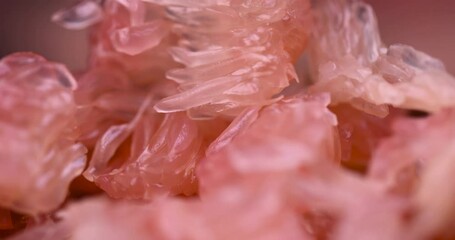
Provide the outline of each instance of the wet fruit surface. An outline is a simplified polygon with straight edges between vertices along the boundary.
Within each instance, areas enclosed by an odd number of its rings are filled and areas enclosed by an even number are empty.
[[[12,240],[161,239],[189,240],[238,239],[259,240],[296,239],[379,239],[404,240],[453,239],[455,190],[450,184],[455,172],[455,78],[446,72],[441,62],[409,46],[398,44],[387,46],[381,41],[373,8],[358,0],[81,0],[55,14],[51,20],[68,29],[90,29],[90,57],[87,69],[74,78],[64,65],[51,62],[33,53],[19,53],[0,59],[0,238],[7,237]]]

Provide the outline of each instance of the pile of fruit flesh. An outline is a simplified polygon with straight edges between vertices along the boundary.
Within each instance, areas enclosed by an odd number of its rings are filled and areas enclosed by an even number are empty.
[[[452,225],[455,219],[455,190],[449,186],[455,169],[455,78],[446,72],[441,62],[408,46],[398,44],[387,47],[382,44],[373,10],[364,2],[353,0],[259,0],[83,0],[55,14],[52,20],[69,29],[90,28],[91,55],[88,69],[76,80],[64,66],[31,53],[12,54],[0,61],[0,202],[0,234],[17,240],[40,239],[379,239],[451,239],[455,237]],[[308,59],[307,78],[299,79],[295,64],[302,55]]]

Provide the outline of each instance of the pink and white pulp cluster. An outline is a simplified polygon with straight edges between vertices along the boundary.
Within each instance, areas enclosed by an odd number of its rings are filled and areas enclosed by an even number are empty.
[[[30,53],[8,56],[0,62],[0,161],[5,167],[0,170],[0,229],[16,229],[14,210],[36,218],[27,222],[25,230],[9,239],[15,240],[85,239],[192,239],[196,240],[229,239],[269,240],[282,239],[394,239],[399,240],[454,239],[455,191],[450,183],[455,171],[455,78],[446,72],[441,62],[408,46],[397,44],[386,47],[381,41],[374,12],[369,5],[356,0],[105,0],[83,0],[53,15],[53,20],[69,29],[90,28],[91,53],[88,69],[75,80],[63,65],[52,63]],[[68,187],[70,181],[77,176],[86,180],[73,183],[86,199],[76,201]],[[90,196],[94,191],[84,190],[98,186],[106,196]],[[301,68],[301,59],[306,57],[308,65]],[[59,208],[69,191],[65,206]],[[86,156],[90,160],[84,170]]]

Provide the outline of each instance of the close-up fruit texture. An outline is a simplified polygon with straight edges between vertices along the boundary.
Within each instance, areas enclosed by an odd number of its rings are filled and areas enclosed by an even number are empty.
[[[80,0],[62,1],[65,6],[46,17],[65,34],[59,34],[46,28],[20,26],[13,18],[3,17],[0,26],[2,37],[10,40],[0,43],[0,59],[0,239],[19,240],[314,240],[430,240],[455,239],[455,138],[455,77],[450,73],[455,67],[407,44],[391,42],[408,25],[449,32],[455,17],[446,16],[419,22],[415,13],[401,16],[415,21],[401,21],[401,28],[394,27],[393,8],[406,9],[406,5],[438,6],[436,1],[419,1],[303,0]],[[449,64],[455,64],[455,34],[439,41],[435,31],[410,40],[418,46],[435,46],[432,51]],[[22,0],[23,6],[10,3],[10,9],[29,9],[32,14],[22,14],[20,22],[33,22],[38,13]],[[455,3],[442,1],[442,6],[455,14]],[[387,25],[383,28],[374,11],[377,6]],[[45,38],[47,49],[30,47]],[[1,0],[0,9],[8,9],[8,0]],[[438,24],[438,19],[445,19],[446,25]]]

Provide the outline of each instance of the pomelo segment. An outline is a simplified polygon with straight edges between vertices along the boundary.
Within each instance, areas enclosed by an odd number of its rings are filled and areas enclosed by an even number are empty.
[[[66,67],[60,64],[49,62],[40,56],[30,53],[17,53],[3,58],[0,62],[0,160],[1,166],[0,171],[0,206],[20,212],[35,215],[56,209],[65,199],[70,182],[81,173],[85,165],[86,157],[86,148],[76,141],[78,134],[76,123],[74,119],[76,114],[76,107],[73,96],[73,90],[78,86]]]
[[[160,112],[175,112],[188,110],[193,118],[220,116],[228,116],[235,117],[244,109],[250,106],[260,106],[269,104],[279,99],[277,95],[292,81],[298,80],[294,69],[293,64],[306,46],[311,20],[309,9],[309,1],[304,0],[264,1],[208,1],[201,3],[182,1],[172,1],[146,0],[166,7],[168,17],[173,24],[173,29],[180,38],[178,47],[172,48],[172,55],[175,61],[185,64],[186,68],[169,70],[166,77],[180,84],[180,93],[163,99],[156,104],[155,108]]]
[[[309,91],[313,93],[322,92],[330,92],[332,96],[332,105],[343,103],[348,103],[361,110],[382,117],[387,116],[387,104],[398,108],[413,109],[431,112],[437,112],[447,107],[455,107],[455,78],[446,71],[443,64],[438,60],[409,46],[398,44],[385,47],[380,38],[375,15],[371,7],[363,2],[342,0],[338,1],[323,0],[315,3],[315,30],[311,38],[311,60],[314,84]]]

